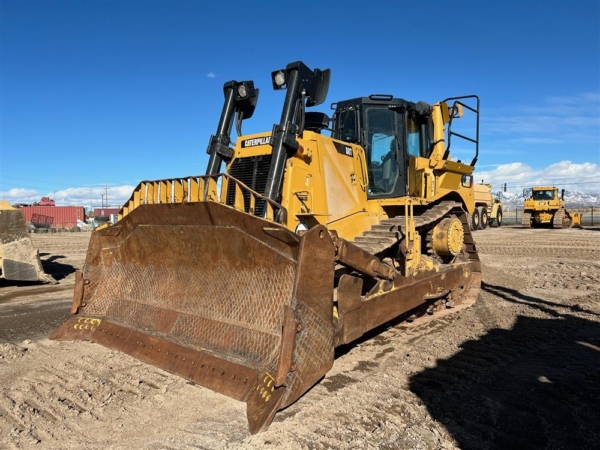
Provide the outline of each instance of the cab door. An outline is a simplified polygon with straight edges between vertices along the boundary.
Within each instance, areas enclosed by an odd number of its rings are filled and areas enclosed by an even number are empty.
[[[408,161],[406,157],[406,146],[404,142],[405,136],[402,124],[404,115],[390,109],[371,106],[366,106],[364,111],[365,127],[365,148],[367,159],[369,181],[368,188],[368,199],[399,197],[406,195],[406,174],[408,167]]]

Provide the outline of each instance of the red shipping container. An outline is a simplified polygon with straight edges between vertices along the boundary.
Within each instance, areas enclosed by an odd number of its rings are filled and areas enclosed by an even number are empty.
[[[84,221],[85,215],[83,206],[25,206],[20,208],[23,212],[26,222],[31,223],[33,214],[38,214],[44,216],[48,216],[53,218],[52,224],[52,228],[73,227],[77,226],[77,220]]]
[[[118,214],[120,208],[106,207],[102,207],[104,208],[94,208],[93,217],[110,217],[111,214]]]

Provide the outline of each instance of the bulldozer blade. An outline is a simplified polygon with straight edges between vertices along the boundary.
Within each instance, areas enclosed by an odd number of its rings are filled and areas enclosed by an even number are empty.
[[[8,280],[21,281],[41,281],[45,282],[56,283],[53,277],[45,273],[42,266],[38,250],[34,248],[30,238],[22,211],[12,207],[4,202],[0,202],[0,268],[2,273],[2,277]]]
[[[333,296],[334,272],[334,245],[325,227],[315,227],[300,237],[281,226],[214,202],[141,205],[113,226],[94,232],[90,241],[84,272],[77,273],[72,312],[76,314],[51,335],[51,339],[88,340],[125,352],[141,360],[238,400],[246,402],[250,432],[255,433],[267,428],[278,410],[292,403],[320,379],[332,367],[334,355]]]

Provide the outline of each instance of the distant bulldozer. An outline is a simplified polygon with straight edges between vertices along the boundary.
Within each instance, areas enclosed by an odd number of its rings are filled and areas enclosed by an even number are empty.
[[[34,248],[29,234],[22,211],[13,207],[6,201],[0,201],[0,264],[1,276],[7,280],[24,281],[40,281],[54,283],[56,282],[53,277],[45,273],[42,267],[39,255],[38,250]]]
[[[573,219],[570,213],[565,209],[564,194],[565,190],[563,189],[559,198],[558,188],[546,186],[540,186],[529,189],[525,189],[523,193],[524,199],[524,212],[522,218],[522,226],[527,228],[545,226],[552,228],[567,228],[571,227],[573,223]]]

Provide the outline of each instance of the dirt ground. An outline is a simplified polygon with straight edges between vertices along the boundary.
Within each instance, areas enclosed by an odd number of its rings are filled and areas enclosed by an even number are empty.
[[[0,448],[223,449],[403,449],[598,448],[600,429],[600,230],[527,230],[505,227],[475,232],[484,271],[482,294],[475,306],[417,329],[407,330],[398,325],[340,351],[331,372],[296,403],[278,414],[268,431],[252,436],[247,432],[245,405],[94,343],[50,341],[29,331],[0,335]],[[55,303],[65,315],[73,284],[73,270],[83,265],[88,234],[34,235],[34,244],[40,248],[45,268],[61,283],[55,286],[0,286],[0,327],[10,325],[14,309],[46,304],[41,313]],[[19,320],[27,322],[27,315],[22,313]],[[38,331],[48,324],[40,320]]]

